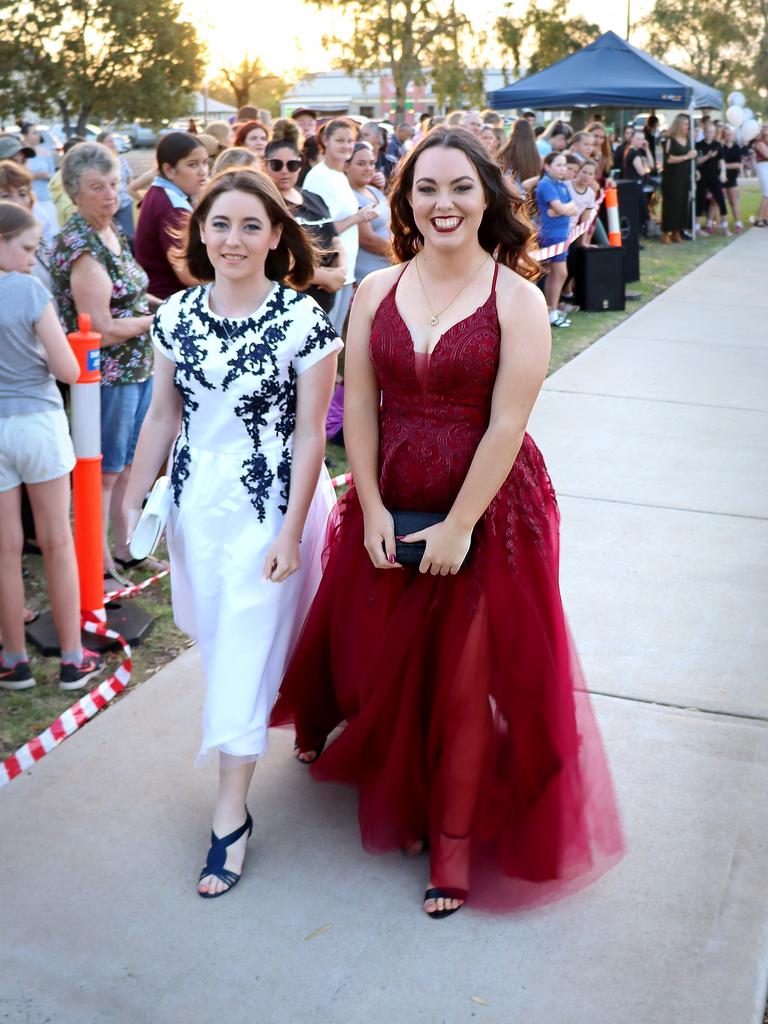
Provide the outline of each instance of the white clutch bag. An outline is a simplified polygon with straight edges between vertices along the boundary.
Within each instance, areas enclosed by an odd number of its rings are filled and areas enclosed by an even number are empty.
[[[172,505],[171,481],[169,476],[161,476],[155,483],[147,499],[129,545],[131,557],[138,560],[142,560],[153,554],[165,530]]]

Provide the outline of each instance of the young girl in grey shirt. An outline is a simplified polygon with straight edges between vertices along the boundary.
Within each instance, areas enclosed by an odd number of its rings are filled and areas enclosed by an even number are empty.
[[[32,274],[41,230],[31,212],[15,204],[0,200],[0,524],[0,625],[4,647],[0,661],[0,687],[18,691],[35,685],[24,641],[24,594],[21,567],[23,536],[21,520],[21,485],[26,485],[35,521],[36,536],[44,558],[51,609],[62,649],[60,688],[67,690],[80,688],[104,666],[101,657],[81,648],[78,572],[69,516],[70,500],[69,474],[76,464],[66,417],[54,376],[66,384],[76,382],[80,368],[58,320],[51,295]]]

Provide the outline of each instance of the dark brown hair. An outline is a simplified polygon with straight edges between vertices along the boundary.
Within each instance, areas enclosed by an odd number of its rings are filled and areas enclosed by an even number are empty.
[[[269,130],[264,123],[259,120],[252,120],[240,125],[235,136],[234,143],[235,146],[244,146],[247,137],[254,129],[261,129],[264,133],[268,142],[269,138]]]
[[[30,211],[19,205],[10,201],[0,200],[0,236],[8,242],[30,228],[36,227],[38,223],[34,216]]]
[[[528,278],[539,276],[540,268],[530,254],[535,247],[535,233],[522,204],[511,197],[498,166],[491,158],[482,142],[464,128],[437,126],[431,130],[403,160],[398,170],[390,192],[392,248],[396,260],[403,262],[415,256],[423,247],[424,239],[415,222],[409,197],[412,192],[415,166],[420,155],[429,149],[439,147],[458,150],[463,153],[474,166],[480,178],[487,205],[478,232],[478,241],[483,249],[495,256],[498,261]]]
[[[269,252],[265,265],[265,274],[270,280],[284,281],[300,290],[309,284],[318,263],[317,254],[307,233],[293,218],[274,184],[265,174],[254,168],[237,168],[221,172],[211,181],[202,194],[199,202],[189,217],[179,254],[186,263],[192,276],[201,281],[212,281],[216,275],[201,237],[200,230],[217,198],[228,192],[239,191],[259,199],[264,206],[271,226],[282,226],[282,234],[277,248]]]
[[[528,120],[524,118],[518,118],[514,123],[509,139],[497,155],[496,159],[503,173],[510,173],[519,177],[522,182],[540,174],[542,159],[536,144],[534,131]]]
[[[161,139],[156,148],[156,160],[160,175],[163,175],[163,166],[168,165],[175,168],[179,161],[190,155],[193,151],[199,148],[205,148],[199,138],[188,132],[171,132]]]
[[[326,140],[330,138],[337,132],[343,129],[347,129],[351,130],[356,140],[359,136],[359,128],[356,122],[347,118],[334,118],[323,125],[317,135],[317,138],[321,152],[325,153],[326,145]]]

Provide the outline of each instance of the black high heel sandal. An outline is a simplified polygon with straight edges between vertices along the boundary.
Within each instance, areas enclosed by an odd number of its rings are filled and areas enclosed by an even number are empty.
[[[219,838],[211,831],[211,846],[209,850],[205,866],[200,873],[199,882],[205,877],[212,876],[224,882],[229,888],[216,893],[198,891],[198,895],[204,898],[215,898],[231,891],[240,879],[241,875],[229,870],[225,869],[226,849],[240,839],[247,831],[249,839],[253,828],[253,821],[246,807],[246,819],[243,825],[225,837]]]
[[[449,899],[461,899],[465,901],[467,896],[467,892],[459,889],[450,889],[430,888],[425,891],[424,902],[428,900]],[[447,909],[431,911],[425,911],[430,918],[437,919],[448,917],[455,913],[463,907],[464,902],[458,907]]]
[[[300,751],[298,745],[294,746],[296,760],[301,764],[309,766],[317,762],[325,747],[327,741],[325,740],[316,746],[312,746],[306,750]],[[307,754],[313,752],[315,753],[315,757],[310,761],[303,760],[300,754]]]

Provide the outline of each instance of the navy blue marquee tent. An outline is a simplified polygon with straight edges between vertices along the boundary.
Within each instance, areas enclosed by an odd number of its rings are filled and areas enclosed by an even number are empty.
[[[658,108],[677,109],[703,108],[720,109],[724,106],[721,92],[663,64],[609,30],[588,46],[551,66],[510,85],[487,94],[487,105],[495,110],[531,108],[554,110],[578,107]]]

